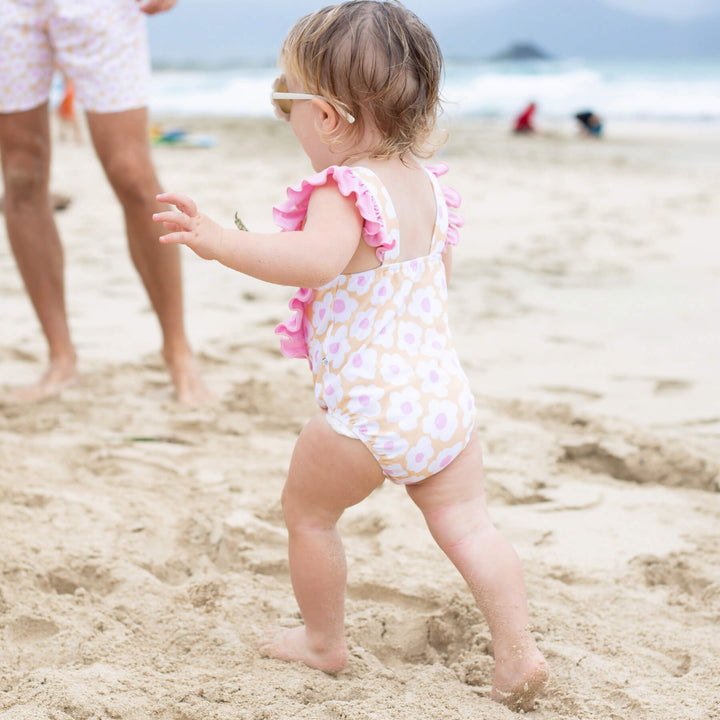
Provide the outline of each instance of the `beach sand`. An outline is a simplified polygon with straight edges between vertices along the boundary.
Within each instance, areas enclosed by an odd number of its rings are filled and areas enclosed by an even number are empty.
[[[0,232],[0,616],[0,720],[274,720],[509,719],[515,714],[489,700],[493,663],[488,630],[460,577],[435,546],[404,490],[388,483],[340,521],[348,557],[347,626],[351,663],[338,677],[259,656],[255,645],[265,626],[300,621],[288,577],[280,494],[295,437],[315,408],[307,364],[281,357],[273,327],[287,315],[288,288],[263,284],[183,251],[188,329],[216,403],[196,410],[176,405],[160,357],[157,324],[126,252],[121,214],[87,143],[55,145],[52,187],[74,199],[57,217],[66,248],[68,304],[81,362],[82,381],[58,398],[27,407],[12,402],[8,388],[35,380],[44,369],[45,347],[10,253],[4,228]],[[477,398],[492,515],[523,560],[535,634],[552,667],[552,682],[532,716],[544,720],[708,720],[720,718],[720,244],[720,127],[610,125],[603,141],[582,140],[568,124],[536,137],[512,137],[503,124],[454,120],[449,141],[437,155],[452,167],[445,181],[461,192],[466,223],[455,257],[450,306],[454,337]],[[154,148],[164,187],[192,194],[204,212],[231,225],[236,209],[251,230],[273,230],[271,206],[285,199],[285,187],[312,172],[286,125],[268,120],[163,119],[165,124],[216,136],[212,149]]]

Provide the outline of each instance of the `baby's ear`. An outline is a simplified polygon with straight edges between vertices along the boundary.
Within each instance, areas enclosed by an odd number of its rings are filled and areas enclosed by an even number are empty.
[[[340,116],[337,110],[331,104],[321,97],[314,97],[311,102],[315,106],[317,113],[317,117],[316,124],[320,132],[324,135],[329,136],[336,132],[340,123]]]

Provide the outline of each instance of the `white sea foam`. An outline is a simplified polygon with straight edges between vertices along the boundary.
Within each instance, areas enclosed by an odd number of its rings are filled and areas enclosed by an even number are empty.
[[[622,63],[591,64],[580,61],[534,63],[484,63],[448,66],[443,87],[447,114],[463,117],[512,117],[530,100],[537,102],[539,115],[554,119],[567,117],[582,109],[593,108],[609,120],[704,120],[720,122],[720,61],[678,64]],[[276,71],[272,68],[235,68],[220,70],[163,70],[154,72],[151,110],[156,113],[205,114],[240,116],[272,116],[269,100],[270,86]]]

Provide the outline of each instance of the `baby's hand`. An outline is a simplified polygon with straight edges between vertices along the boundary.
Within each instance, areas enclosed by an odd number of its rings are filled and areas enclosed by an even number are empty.
[[[209,218],[199,213],[193,200],[187,196],[176,193],[163,193],[156,196],[158,201],[176,206],[177,211],[166,211],[153,214],[154,222],[161,222],[169,232],[158,239],[163,243],[185,244],[201,257],[205,259],[217,259],[218,253],[222,243],[223,230],[219,225]]]

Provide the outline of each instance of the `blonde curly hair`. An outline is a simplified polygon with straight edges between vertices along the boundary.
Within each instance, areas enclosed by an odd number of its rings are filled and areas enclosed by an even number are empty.
[[[368,124],[377,130],[381,141],[369,149],[371,157],[383,158],[412,155],[429,158],[443,139],[433,137],[437,120],[441,111],[440,90],[443,68],[442,54],[434,35],[420,19],[396,0],[351,0],[327,7],[302,17],[289,32],[280,50],[280,62],[286,73],[301,83],[306,91],[323,97],[334,106],[355,118],[354,123],[343,123],[336,134],[327,139],[330,145],[362,137]]]

